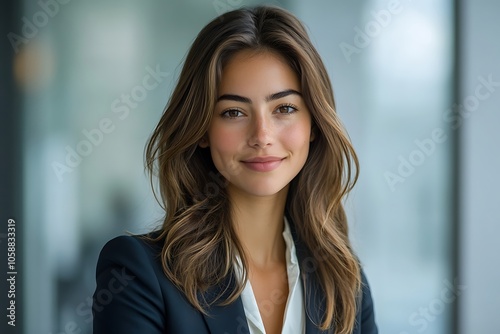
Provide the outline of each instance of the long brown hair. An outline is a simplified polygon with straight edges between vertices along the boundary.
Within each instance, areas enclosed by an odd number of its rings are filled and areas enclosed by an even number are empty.
[[[309,155],[303,169],[291,182],[287,199],[286,211],[294,225],[298,237],[305,245],[317,265],[314,273],[323,289],[326,309],[319,326],[323,330],[335,327],[338,334],[350,333],[353,329],[361,281],[359,264],[352,250],[348,237],[348,227],[342,204],[343,197],[350,191],[358,176],[358,160],[348,137],[336,113],[331,84],[323,63],[299,20],[283,9],[265,6],[243,8],[226,13],[215,19],[201,30],[188,53],[178,81],[165,110],[146,147],[145,157],[152,184],[154,175],[158,176],[161,203],[166,211],[161,231],[154,240],[163,243],[161,254],[165,274],[185,295],[195,308],[203,312],[205,303],[200,294],[210,287],[221,283],[233,271],[236,258],[241,256],[243,268],[247,268],[244,253],[231,223],[229,201],[225,187],[227,181],[214,166],[209,150],[198,145],[208,129],[216,102],[217,90],[223,67],[236,52],[243,50],[269,51],[279,53],[296,73],[301,83],[302,95],[311,114],[315,139],[311,142]],[[227,298],[218,302],[225,304],[233,302],[243,290],[244,282],[238,282]]]

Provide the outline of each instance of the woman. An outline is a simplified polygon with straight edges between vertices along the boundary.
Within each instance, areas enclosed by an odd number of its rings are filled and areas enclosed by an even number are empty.
[[[173,333],[177,334],[226,333],[377,333],[369,287],[350,245],[342,200],[357,180],[358,160],[336,113],[331,85],[324,66],[301,23],[287,11],[271,7],[257,7],[229,12],[212,21],[199,33],[188,54],[178,82],[165,111],[146,147],[146,163],[151,175],[158,174],[160,193],[166,213],[161,229],[144,236],[124,236],[111,240],[102,250],[97,267],[97,287],[94,297],[94,333]]]

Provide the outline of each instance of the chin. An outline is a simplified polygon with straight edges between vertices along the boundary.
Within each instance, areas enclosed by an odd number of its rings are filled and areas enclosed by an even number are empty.
[[[239,191],[246,193],[253,196],[260,197],[269,197],[277,195],[283,192],[284,191],[286,192],[288,188],[286,184],[284,185],[275,185],[277,184],[271,185],[265,185],[263,184],[256,187],[255,186],[243,187],[239,188]]]

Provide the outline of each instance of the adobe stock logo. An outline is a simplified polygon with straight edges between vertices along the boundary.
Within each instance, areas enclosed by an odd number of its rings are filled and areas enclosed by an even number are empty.
[[[386,171],[383,175],[388,186],[393,193],[399,183],[403,183],[416,172],[417,168],[425,163],[429,157],[433,155],[443,143],[445,143],[450,137],[444,127],[435,127],[427,138],[414,140],[415,148],[408,154],[398,156],[399,163],[396,171]],[[449,124],[449,128],[453,131],[458,129],[466,119],[470,118],[479,108],[481,103],[489,99],[492,95],[500,86],[500,81],[494,81],[492,73],[487,76],[477,76],[478,84],[475,86],[474,93],[467,96],[463,99],[461,103],[455,103],[442,114],[442,118],[444,122]]]
[[[142,78],[141,82],[130,89],[127,93],[123,93],[112,101],[110,107],[112,114],[99,120],[97,125],[90,129],[84,128],[81,132],[84,138],[79,141],[75,146],[66,145],[65,150],[66,154],[64,160],[56,161],[52,161],[51,166],[59,182],[63,182],[64,176],[69,173],[73,172],[84,160],[84,159],[92,154],[96,148],[100,146],[111,133],[115,131],[116,127],[122,122],[129,118],[132,110],[137,109],[140,104],[147,98],[150,93],[162,84],[165,79],[169,76],[169,72],[163,72],[157,64],[155,69],[149,66],[145,68],[145,74]]]
[[[345,42],[340,42],[339,47],[347,63],[351,63],[353,54],[360,54],[362,50],[370,46],[373,40],[379,37],[383,32],[392,22],[394,17],[402,13],[405,7],[403,5],[400,0],[390,0],[386,9],[381,9],[377,11],[371,11],[371,17],[372,19],[365,23],[363,28],[356,25],[352,28],[355,33],[352,44]],[[406,1],[410,2],[413,0],[408,0]]]
[[[127,273],[126,269],[123,266],[120,271],[116,269],[112,269],[110,273],[110,278],[106,285],[100,289],[95,291],[93,297],[89,296],[77,306],[75,311],[78,316],[83,317],[86,323],[91,323],[93,319],[93,313],[95,314],[103,311],[106,306],[108,305],[134,281],[136,277]],[[66,323],[63,329],[53,333],[48,334],[81,334],[83,328],[75,321],[73,320]]]
[[[235,10],[235,9],[239,8],[243,4],[243,0],[214,0],[212,4],[213,4],[214,8],[218,15],[221,15],[229,11]]]
[[[451,304],[455,302],[466,288],[468,286],[459,283],[457,277],[453,281],[445,280],[443,282],[444,288],[440,291],[439,296],[431,300],[427,304],[420,307],[408,317],[408,324],[414,329],[410,332],[415,332],[421,333],[428,329],[431,323],[437,320],[437,319],[446,309]],[[407,331],[403,331],[398,334],[411,334]]]
[[[107,286],[96,291],[92,298],[88,297],[85,302],[81,302],[77,307],[76,312],[79,316],[85,317],[86,322],[92,322],[92,312],[102,312],[105,307],[112,302],[117,295],[124,291],[127,287],[136,277],[127,273],[125,268],[121,268],[121,272],[115,269],[111,271],[112,278],[109,279]]]
[[[20,46],[27,43],[38,35],[40,29],[44,27],[48,24],[50,19],[55,17],[60,12],[60,5],[67,5],[71,0],[41,0],[37,2],[41,9],[32,15],[31,19],[25,16],[21,20],[23,24],[21,30],[21,35],[11,32],[6,35],[12,47],[16,53],[20,51]]]

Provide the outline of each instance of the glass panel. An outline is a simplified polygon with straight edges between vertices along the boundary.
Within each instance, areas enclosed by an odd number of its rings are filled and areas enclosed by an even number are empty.
[[[350,216],[352,238],[372,285],[380,333],[446,333],[450,331],[450,314],[454,279],[451,275],[450,232],[450,127],[452,51],[452,2],[447,0],[435,1],[383,1],[374,0],[361,2],[323,2],[312,7],[297,1],[294,8],[308,24],[330,71],[336,95],[337,108],[351,136],[361,161],[361,175],[357,186],[347,202]],[[444,298],[442,291],[448,291]]]

